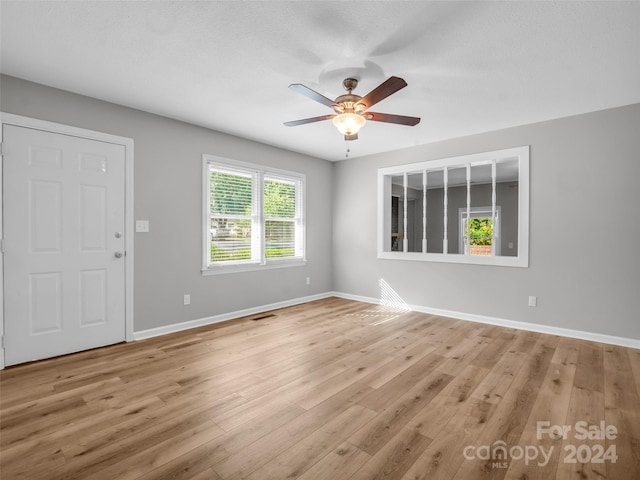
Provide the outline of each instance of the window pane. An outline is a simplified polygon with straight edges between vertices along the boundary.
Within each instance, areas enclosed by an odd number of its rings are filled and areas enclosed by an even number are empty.
[[[250,174],[230,173],[222,171],[212,170],[210,180],[210,210],[212,215],[218,214],[231,215],[251,215],[252,207],[252,178]]]
[[[404,197],[403,176],[391,176],[391,214],[390,218],[391,226],[391,251],[403,251],[404,225]]]
[[[460,167],[456,167],[448,168],[447,209],[447,220],[446,222],[447,228],[446,232],[447,236],[447,254],[463,254],[464,250],[459,248],[459,242],[460,226],[458,222],[460,209],[466,209],[467,201],[467,177],[466,166]]]
[[[295,256],[296,248],[296,226],[295,222],[296,214],[296,182],[265,177],[264,184],[264,201],[265,231],[265,258],[279,258]]]
[[[266,220],[265,225],[265,258],[275,258],[290,257],[295,255],[295,221]]]
[[[251,238],[252,240],[251,219],[231,219],[216,217],[211,218],[211,233],[210,262],[250,260],[252,257]]]
[[[211,214],[210,237],[210,262],[218,262],[252,260],[252,224],[251,217],[253,209],[253,178],[250,173],[232,172],[221,169],[213,169],[210,173],[210,208]]]
[[[296,207],[295,203],[296,197],[296,183],[270,179],[265,179],[264,186],[264,215],[268,218],[295,218]]]
[[[494,252],[492,247],[493,237],[492,204],[493,199],[492,172],[492,166],[489,162],[485,164],[471,166],[471,199],[470,207],[471,221],[465,223],[463,228],[460,233],[463,237],[460,239],[465,243],[465,248],[459,250],[472,255],[481,255],[485,256],[494,254],[499,255],[499,248]],[[466,207],[463,212],[463,218],[467,218]]]
[[[443,253],[443,238],[444,234],[443,223],[444,182],[444,175],[443,170],[427,171],[427,253]]]
[[[501,206],[502,217],[497,232],[497,242],[500,243],[502,256],[509,256],[513,257],[518,256],[519,247],[518,242],[519,218],[518,192],[519,190],[519,166],[518,159],[507,159],[502,161],[498,161],[496,165],[496,175],[497,179],[496,196],[496,203]]]
[[[423,176],[422,172],[412,173],[408,173],[407,206],[407,228],[408,252],[422,252],[423,228],[423,206],[424,202],[423,193]]]

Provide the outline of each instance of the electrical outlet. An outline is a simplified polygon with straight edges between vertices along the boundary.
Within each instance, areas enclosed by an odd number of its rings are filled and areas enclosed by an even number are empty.
[[[532,307],[536,307],[537,305],[537,297],[535,296],[529,296],[528,301],[528,306]]]
[[[190,305],[190,294],[185,294],[183,299],[184,305]]]
[[[310,285],[310,277],[306,277],[306,284],[309,285]]]

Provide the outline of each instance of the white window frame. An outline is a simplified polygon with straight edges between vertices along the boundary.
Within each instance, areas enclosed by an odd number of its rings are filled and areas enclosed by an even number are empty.
[[[378,169],[378,202],[377,255],[379,259],[441,262],[520,267],[528,268],[529,264],[529,145],[513,148],[408,164],[382,168]],[[405,244],[403,251],[391,251],[390,245],[391,233],[391,209],[392,177],[404,176],[405,193],[406,197],[407,176],[411,173],[444,170],[445,185],[448,171],[457,168],[465,168],[470,171],[471,166],[491,164],[508,159],[518,159],[518,256],[486,256],[462,254],[440,253],[427,253],[426,243],[423,239],[423,252],[409,252]],[[427,227],[426,208],[426,194],[423,224]],[[445,187],[444,215],[446,219],[447,200]],[[467,180],[469,188],[469,173],[467,173]],[[495,199],[495,179],[493,190]],[[468,209],[470,204],[467,199]]]
[[[203,184],[203,204],[202,213],[203,235],[202,275],[210,275],[306,265],[306,260],[305,217],[306,219],[305,204],[306,176],[302,174],[210,155],[204,153],[202,170]],[[222,169],[232,173],[250,174],[252,178],[252,193],[254,197],[252,217],[252,259],[217,262],[210,262],[211,241],[210,228],[211,223],[210,202],[210,173],[211,167]],[[280,180],[294,183],[296,187],[295,232],[295,256],[277,258],[266,258],[265,247],[265,223],[267,219],[264,214],[263,202],[265,178],[272,180]]]

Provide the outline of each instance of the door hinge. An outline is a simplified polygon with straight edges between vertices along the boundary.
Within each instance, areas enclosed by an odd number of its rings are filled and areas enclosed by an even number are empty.
[[[5,341],[5,336],[3,336],[2,335],[1,340],[2,349],[5,349],[6,348]]]
[[[3,253],[4,255],[5,249],[5,244],[4,239],[0,239],[0,253]]]

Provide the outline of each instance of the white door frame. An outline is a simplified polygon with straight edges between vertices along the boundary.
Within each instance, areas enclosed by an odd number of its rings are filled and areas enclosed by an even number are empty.
[[[78,137],[121,145],[125,148],[125,292],[125,338],[128,342],[134,340],[133,331],[133,295],[134,235],[133,178],[134,144],[133,139],[31,118],[18,115],[0,112],[0,146],[2,141],[3,124],[11,125]],[[2,251],[0,257],[0,336],[2,340],[0,344],[0,369],[4,369],[5,363],[4,332],[4,251],[2,207],[3,199],[2,187],[3,183],[3,163],[0,163],[0,239],[2,239]],[[0,159],[3,153],[0,149]]]
[[[495,211],[497,220],[492,227],[494,234],[493,240],[499,240],[495,242],[492,241],[493,248],[492,249],[492,256],[501,256],[501,225],[502,217],[500,205],[495,205]],[[465,254],[464,222],[467,212],[467,207],[460,207],[458,217],[458,226],[459,232],[458,236],[459,242],[458,249],[459,253]],[[471,218],[473,218],[474,214],[483,213],[487,213],[490,218],[492,214],[492,206],[484,206],[482,207],[470,207]]]

